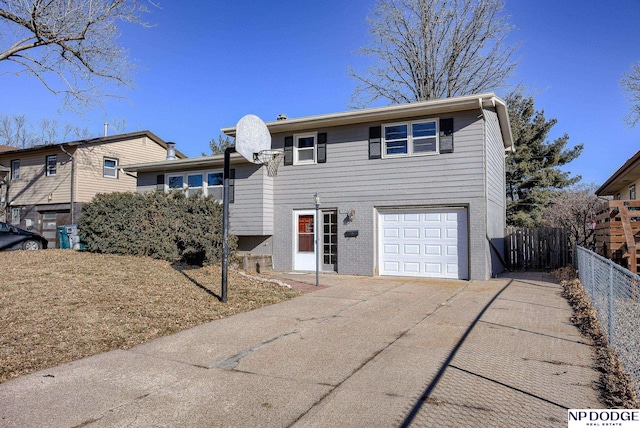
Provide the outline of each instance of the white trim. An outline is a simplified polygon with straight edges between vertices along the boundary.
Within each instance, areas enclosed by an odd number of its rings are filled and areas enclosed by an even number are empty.
[[[415,156],[431,156],[440,154],[439,150],[440,148],[439,133],[440,129],[439,122],[439,118],[427,118],[410,121],[387,123],[382,124],[381,129],[381,150],[382,158],[391,158]],[[415,152],[414,148],[413,125],[423,123],[428,123],[432,121],[435,125],[435,151],[419,152]],[[385,128],[394,126],[407,126],[406,149],[406,153],[394,154],[387,154],[387,145]]]
[[[310,132],[308,133],[298,134],[294,134],[293,139],[294,139],[293,144],[294,159],[293,164],[296,165],[301,165],[316,164],[317,162],[318,132]],[[298,147],[300,138],[301,139],[310,137],[314,138],[313,139],[313,147],[301,149]],[[299,151],[301,150],[307,152],[307,151],[312,152],[312,160],[299,160]]]
[[[376,253],[377,257],[377,271],[380,276],[388,275],[435,278],[468,279],[470,274],[470,267],[469,244],[470,240],[469,211],[468,207],[462,206],[454,206],[448,207],[434,206],[432,207],[390,207],[378,208],[376,217],[377,235]],[[461,214],[456,220],[457,229],[456,234],[457,238],[456,251],[458,262],[457,269],[448,270],[451,265],[451,255],[447,255],[441,252],[434,257],[432,266],[438,266],[442,268],[441,272],[429,271],[426,264],[427,250],[426,246],[437,248],[437,244],[428,241],[436,241],[440,238],[426,236],[426,230],[419,229],[415,237],[408,240],[406,235],[397,233],[397,237],[387,236],[390,240],[385,240],[384,232],[386,223],[383,219],[385,215],[424,214],[434,214],[432,213],[453,214]],[[409,247],[416,247],[416,254],[420,261],[415,263],[415,271],[405,271],[404,263],[400,263],[397,270],[393,272],[392,267],[385,269],[385,260],[394,262],[394,255],[386,259],[384,248],[385,243],[394,244],[410,244]],[[401,260],[405,251],[405,245],[399,245],[397,260]],[[398,232],[404,231],[404,221],[398,218]],[[421,221],[418,217],[415,224],[420,225]],[[413,256],[409,255],[408,259],[410,263]],[[431,229],[436,231],[442,226]],[[393,233],[393,227],[387,230]],[[451,248],[448,244],[445,248]]]
[[[317,238],[317,229],[318,225],[315,210],[294,210],[293,213],[292,238],[293,239],[292,246],[293,251],[292,254],[292,260],[293,270],[310,271],[314,270],[317,262],[316,251],[317,246],[315,242]],[[313,252],[308,252],[303,254],[299,254],[298,249],[299,246],[298,241],[298,218],[302,215],[309,215],[313,216],[314,238]]]
[[[208,196],[210,193],[210,189],[215,189],[224,187],[222,183],[213,185],[209,185],[209,174],[218,174],[222,175],[224,171],[217,169],[212,170],[199,170],[174,173],[164,173],[164,191],[167,192],[173,190],[179,190],[187,193],[192,189],[199,190],[203,196]],[[202,186],[198,187],[190,187],[188,183],[188,177],[198,175],[202,176]],[[173,188],[169,187],[169,180],[173,177],[182,177],[182,188]]]
[[[103,177],[106,178],[113,179],[117,179],[119,178],[118,169],[118,165],[119,163],[117,158],[105,156],[103,158]],[[111,161],[115,162],[115,166],[113,167],[107,167],[105,164],[106,161]],[[105,173],[108,169],[109,171],[113,170],[114,174],[115,175],[108,175]]]

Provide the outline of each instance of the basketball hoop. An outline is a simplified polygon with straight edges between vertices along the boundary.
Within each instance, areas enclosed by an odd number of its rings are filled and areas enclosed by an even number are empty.
[[[269,177],[273,177],[277,176],[277,171],[280,164],[284,156],[284,151],[279,149],[270,149],[266,150],[262,150],[255,154],[254,155],[255,162],[265,165],[267,169],[267,174]]]

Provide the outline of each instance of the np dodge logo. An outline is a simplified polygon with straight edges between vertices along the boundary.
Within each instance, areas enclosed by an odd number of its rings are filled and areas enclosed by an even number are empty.
[[[613,427],[636,428],[640,428],[640,410],[636,409],[570,409],[568,412],[568,428],[597,427]]]

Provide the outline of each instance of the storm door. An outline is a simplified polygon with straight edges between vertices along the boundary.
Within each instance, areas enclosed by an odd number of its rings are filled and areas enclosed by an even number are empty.
[[[337,242],[337,211],[333,210],[328,211],[322,211],[322,216],[323,222],[322,226],[323,234],[323,262],[322,271],[337,271],[337,251],[338,247]]]

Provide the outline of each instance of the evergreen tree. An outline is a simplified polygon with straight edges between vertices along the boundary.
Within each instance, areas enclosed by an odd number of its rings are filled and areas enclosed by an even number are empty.
[[[215,155],[224,154],[226,148],[233,146],[234,142],[227,136],[218,135],[218,140],[212,139],[210,140],[209,144],[211,151],[211,155]],[[204,152],[202,156],[205,156]]]
[[[580,182],[581,176],[571,176],[570,172],[561,171],[560,167],[570,162],[581,154],[584,145],[580,144],[570,149],[566,148],[569,138],[567,133],[551,142],[547,141],[548,135],[557,120],[545,118],[544,111],[535,111],[533,97],[525,97],[519,91],[509,95],[506,100],[508,107],[515,148],[515,152],[507,154],[506,165],[507,224],[521,227],[535,227],[543,224],[543,212],[553,202],[556,191]]]

